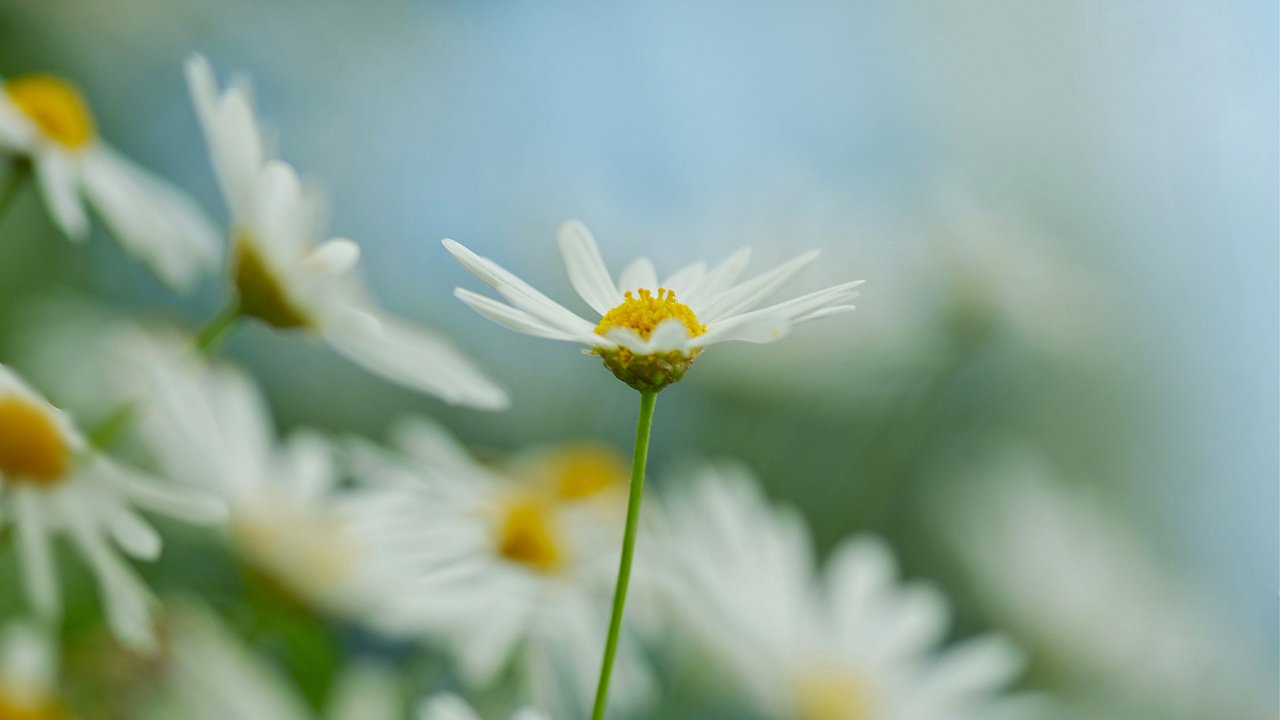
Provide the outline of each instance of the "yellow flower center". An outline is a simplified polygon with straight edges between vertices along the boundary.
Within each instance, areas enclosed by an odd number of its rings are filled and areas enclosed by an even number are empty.
[[[538,498],[525,496],[510,500],[504,508],[496,528],[496,542],[499,553],[505,558],[542,573],[552,573],[558,570],[563,562],[562,542],[551,503]]]
[[[64,477],[70,464],[71,452],[62,434],[48,410],[33,402],[18,396],[11,395],[0,399],[0,475],[9,481],[24,482],[44,486],[54,485]]]
[[[871,693],[857,673],[847,668],[832,667],[813,670],[796,677],[794,687],[798,720],[870,720],[873,716],[873,707]]]
[[[313,323],[308,316],[294,306],[268,264],[254,245],[253,240],[246,231],[241,230],[236,233],[234,244],[233,278],[238,293],[241,313],[258,319],[276,328],[289,329],[310,327]]]
[[[660,287],[656,295],[646,288],[638,290],[638,296],[627,290],[623,302],[606,313],[595,329],[596,334],[605,335],[608,329],[615,327],[624,327],[633,330],[642,338],[647,340],[658,325],[664,321],[673,318],[679,320],[686,328],[690,337],[694,337],[703,334],[707,328],[699,323],[695,313],[686,305],[677,300],[674,292]]]
[[[77,89],[65,80],[50,75],[29,75],[6,81],[4,88],[13,103],[51,139],[70,149],[80,148],[91,142],[95,135],[94,121],[87,104]]]
[[[0,720],[63,720],[69,716],[64,707],[56,701],[47,699],[36,699],[30,700],[24,699],[4,693],[0,693]]]
[[[307,606],[322,605],[340,596],[352,576],[356,564],[351,539],[339,517],[332,513],[305,509],[287,498],[265,494],[245,503],[244,508],[235,512],[232,524],[232,537],[243,557],[265,576],[274,581],[280,590]]]
[[[586,499],[609,489],[627,486],[628,466],[618,454],[606,446],[588,443],[579,443],[560,448],[545,460],[539,478],[560,500],[571,501]]]

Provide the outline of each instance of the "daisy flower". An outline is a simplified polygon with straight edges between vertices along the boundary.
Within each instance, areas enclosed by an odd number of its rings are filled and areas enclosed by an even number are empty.
[[[674,615],[692,638],[716,658],[767,717],[813,720],[954,720],[992,717],[1005,710],[999,689],[1018,671],[1021,661],[1011,647],[996,638],[975,639],[946,650],[938,649],[947,631],[947,608],[940,594],[925,585],[901,583],[891,551],[882,541],[869,537],[846,540],[835,549],[821,578],[816,575],[807,530],[796,513],[770,507],[747,472],[740,469],[707,467],[693,477],[680,494],[664,501],[663,558],[672,570],[666,590]]]
[[[479,714],[463,699],[451,693],[443,693],[424,700],[417,709],[416,720],[483,720]],[[526,708],[511,714],[511,720],[547,720],[546,716],[534,710]]]
[[[339,676],[322,713],[313,712],[302,694],[274,664],[256,654],[230,633],[210,613],[188,607],[176,614],[164,698],[146,717],[150,720],[227,720],[232,718],[250,720],[397,720],[403,717],[405,708],[394,679],[383,669],[369,665],[352,666]]]
[[[123,247],[146,262],[159,277],[175,288],[186,289],[193,285],[201,271],[216,264],[218,242],[217,233],[192,199],[131,162],[99,139],[89,107],[75,86],[58,76],[32,75],[0,80],[0,154],[8,153],[19,158],[10,172],[21,172],[31,166],[41,195],[56,225],[73,240],[82,241],[88,237],[89,221],[82,197],[87,198]]]
[[[139,435],[166,475],[182,478],[223,498],[229,510],[229,539],[236,552],[257,571],[263,573],[308,607],[343,616],[358,615],[364,584],[373,582],[361,563],[362,549],[348,531],[339,505],[338,476],[328,442],[317,435],[301,431],[279,444],[268,407],[257,386],[245,375],[232,367],[213,364],[190,351],[190,342],[180,336],[134,331],[117,342],[122,371],[115,377],[121,397],[132,398]]]
[[[463,677],[472,687],[483,687],[496,680],[504,669],[514,666],[534,706],[560,717],[580,715],[583,705],[590,702],[608,620],[607,601],[611,570],[617,559],[621,504],[613,503],[613,513],[602,512],[592,497],[609,493],[611,488],[571,480],[544,485],[482,466],[441,429],[421,419],[400,423],[393,434],[396,453],[360,441],[352,445],[349,461],[353,475],[367,487],[352,504],[353,517],[374,558],[397,558],[397,565],[382,572],[404,578],[377,613],[389,632],[422,634],[443,640],[457,657]],[[620,660],[620,701],[634,705],[647,694],[650,679],[638,653],[627,651]],[[570,497],[547,489],[573,487]]]
[[[108,622],[115,635],[131,646],[146,649],[154,643],[146,587],[115,550],[137,559],[153,560],[161,553],[162,537],[137,511],[143,509],[190,522],[215,523],[225,519],[225,506],[215,498],[196,491],[172,486],[114,462],[93,449],[69,418],[29,387],[8,368],[0,364],[0,514],[0,518],[14,526],[16,544],[28,598],[38,613],[47,618],[59,617],[61,609],[51,538],[56,534],[66,534],[88,564],[101,589]]]
[[[846,283],[773,305],[759,308],[783,284],[818,256],[811,251],[747,281],[738,282],[750,259],[750,251],[741,250],[713,269],[700,262],[680,269],[659,283],[653,263],[644,257],[632,262],[615,281],[607,270],[592,235],[582,223],[572,220],[560,229],[557,243],[573,288],[600,317],[591,322],[550,299],[492,261],[479,256],[453,240],[443,240],[445,247],[465,268],[504,297],[509,305],[459,287],[454,294],[482,315],[510,329],[530,335],[585,344],[620,379],[640,391],[656,391],[680,379],[693,361],[707,346],[726,341],[771,342],[784,337],[796,324],[853,310],[860,280]]]
[[[449,403],[499,410],[509,403],[505,392],[482,374],[447,341],[385,313],[373,303],[355,275],[361,249],[350,239],[332,239],[319,243],[323,205],[314,194],[304,189],[293,167],[268,155],[253,109],[248,88],[242,83],[221,91],[206,59],[197,56],[188,61],[187,74],[195,106],[208,142],[212,164],[231,214],[231,270],[237,298],[233,316],[251,316],[275,328],[310,331],[339,353],[369,371],[408,388],[438,396]]]
[[[1014,447],[981,469],[982,477],[966,477],[963,486],[977,491],[948,505],[948,546],[956,549],[979,600],[1047,661],[1066,696],[1091,698],[1111,708],[1108,717],[1237,718],[1274,716],[1276,674],[1268,671],[1264,652],[1214,609],[1213,601],[1171,575],[1110,499],[1088,487],[1064,485],[1034,450]]]
[[[6,626],[0,634],[0,718],[19,720],[61,720],[67,717],[66,709],[59,697],[57,689],[57,650],[48,635],[29,624],[16,623]]]

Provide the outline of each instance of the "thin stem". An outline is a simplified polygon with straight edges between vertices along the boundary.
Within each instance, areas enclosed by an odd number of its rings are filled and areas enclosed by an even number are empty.
[[[216,353],[220,346],[234,329],[241,315],[238,301],[232,301],[206,324],[195,336],[194,343],[197,351],[207,356],[211,356]]]
[[[628,508],[618,575],[614,594],[610,624],[592,714],[592,720],[602,720],[604,714],[612,668],[614,663],[629,582],[634,551],[652,421],[657,396],[657,392],[642,392],[634,451]]]
[[[5,179],[4,186],[0,190],[0,219],[4,216],[11,205],[28,173],[27,165],[19,161],[14,161]]]

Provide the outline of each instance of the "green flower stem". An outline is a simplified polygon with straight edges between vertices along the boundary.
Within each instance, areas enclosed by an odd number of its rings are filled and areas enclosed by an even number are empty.
[[[235,328],[241,316],[241,309],[238,301],[232,301],[206,324],[197,334],[194,341],[196,350],[207,356],[212,356]]]
[[[28,167],[24,162],[14,161],[11,165],[10,170],[5,179],[4,185],[0,190],[0,219],[6,214],[21,187],[29,172]]]
[[[604,715],[612,669],[614,663],[629,582],[634,552],[652,421],[657,395],[657,391],[641,392],[641,404],[635,443],[627,514],[619,569],[612,606],[611,618],[591,720],[601,720]]]

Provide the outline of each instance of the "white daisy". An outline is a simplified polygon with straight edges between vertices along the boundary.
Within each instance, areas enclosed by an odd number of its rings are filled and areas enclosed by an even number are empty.
[[[350,455],[352,473],[368,487],[352,505],[352,514],[374,557],[397,558],[399,563],[382,574],[403,577],[401,586],[387,596],[379,614],[388,632],[425,634],[449,644],[458,660],[464,679],[474,687],[484,687],[513,665],[534,706],[558,716],[579,716],[592,699],[608,620],[608,601],[619,550],[618,537],[623,507],[620,496],[609,513],[580,494],[562,492],[567,485],[583,491],[586,485],[526,482],[478,464],[441,429],[421,420],[399,424],[394,434],[399,454],[355,442]],[[635,704],[646,694],[650,678],[634,647],[624,643],[616,683],[619,705]]]
[[[35,75],[0,80],[0,154],[9,153],[30,162],[42,197],[56,225],[73,240],[81,241],[88,237],[89,221],[82,197],[90,201],[122,246],[145,261],[166,283],[183,290],[193,285],[202,271],[217,262],[218,234],[194,202],[178,190],[132,163],[99,139],[89,107],[73,84],[55,76]],[[13,173],[23,167],[15,163]]]
[[[664,499],[663,560],[670,569],[668,591],[673,611],[692,636],[726,667],[766,716],[802,720],[955,720],[992,717],[1001,707],[999,691],[1022,664],[1017,653],[1000,639],[971,639],[952,649],[938,650],[947,628],[947,608],[940,594],[925,585],[900,583],[891,550],[881,541],[870,536],[846,541],[835,548],[823,577],[816,577],[808,532],[797,513],[770,507],[747,472],[740,469],[707,467],[674,497]]]
[[[145,716],[149,720],[311,720],[401,720],[405,709],[394,678],[381,668],[370,666],[353,666],[339,676],[322,713],[312,711],[300,691],[291,684],[278,667],[256,654],[223,628],[210,613],[185,607],[175,620],[167,677],[166,698]]]
[[[312,331],[338,352],[368,370],[411,389],[439,396],[447,402],[497,410],[507,405],[507,394],[482,374],[446,340],[386,314],[373,303],[355,275],[360,248],[350,239],[332,239],[319,243],[323,203],[303,187],[293,167],[268,155],[254,114],[248,88],[242,83],[220,92],[211,68],[204,58],[196,56],[187,63],[187,74],[197,112],[207,138],[213,166],[230,211],[232,226],[232,274],[238,296],[238,313],[256,318],[276,328]]]
[[[363,589],[371,580],[361,563],[362,549],[349,533],[339,507],[338,477],[328,443],[315,434],[300,432],[279,445],[268,408],[257,386],[244,374],[231,367],[212,364],[190,351],[190,341],[180,337],[133,331],[118,342],[120,396],[133,399],[138,433],[167,476],[184,479],[224,498],[230,511],[229,538],[237,553],[256,570],[265,574],[308,606],[347,617],[359,613]]]
[[[454,294],[487,318],[516,331],[540,337],[583,343],[620,379],[641,391],[657,390],[680,379],[696,356],[709,345],[724,341],[771,342],[785,336],[794,325],[853,310],[851,303],[862,281],[849,282],[763,308],[759,308],[779,287],[818,256],[816,252],[806,253],[748,281],[738,282],[750,259],[749,250],[739,251],[712,270],[699,263],[683,268],[659,284],[653,263],[642,257],[627,267],[615,282],[605,266],[593,237],[582,223],[572,220],[560,229],[558,239],[561,256],[574,289],[601,318],[594,323],[559,305],[492,261],[479,256],[453,240],[443,240],[445,247],[465,268],[504,297],[509,305],[461,288]]]
[[[0,509],[4,521],[14,525],[16,544],[30,602],[42,617],[59,617],[61,609],[51,538],[64,532],[89,565],[100,586],[109,625],[118,638],[132,646],[149,649],[154,640],[146,587],[113,547],[136,559],[153,560],[161,553],[161,535],[137,511],[143,509],[191,522],[212,523],[225,519],[225,506],[213,496],[170,485],[114,462],[94,450],[66,416],[40,396],[4,365],[0,365]]]
[[[416,716],[416,720],[484,720],[464,699],[450,693],[442,693],[425,700],[419,705]],[[517,711],[511,715],[511,720],[548,720],[546,716],[534,710],[526,708]]]
[[[1065,696],[1088,697],[1111,709],[1105,717],[1216,718],[1257,718],[1274,715],[1276,674],[1268,671],[1263,647],[1254,647],[1244,632],[1216,612],[1210,598],[1201,596],[1168,572],[1110,500],[1087,487],[1063,485],[1035,452],[1020,448],[1009,451],[984,468],[981,477],[965,477],[963,486],[977,491],[948,503],[948,546],[956,548],[979,599],[1048,661]]]
[[[48,635],[30,624],[16,623],[6,626],[0,633],[0,718],[18,720],[60,720],[67,717],[66,710],[59,696],[57,685],[57,649]]]

